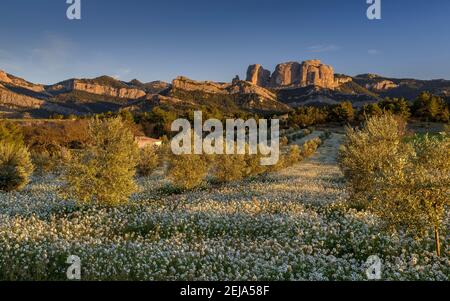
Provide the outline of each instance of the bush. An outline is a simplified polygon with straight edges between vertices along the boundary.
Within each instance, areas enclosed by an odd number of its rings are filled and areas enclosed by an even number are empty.
[[[140,157],[139,161],[138,170],[139,175],[144,176],[150,176],[159,165],[160,163],[160,156],[158,155],[158,151],[156,147],[154,146],[148,146],[140,150]]]
[[[289,119],[289,124],[292,126],[308,127],[313,125],[322,124],[326,122],[328,118],[328,108],[306,107],[303,106],[296,109],[290,114]]]
[[[348,101],[344,101],[346,102],[341,102],[341,103],[332,107],[330,115],[331,120],[344,123],[348,123],[354,120],[355,113],[354,110],[352,103]]]
[[[257,176],[262,174],[267,171],[267,166],[265,166],[261,165],[261,160],[262,156],[258,151],[258,154],[252,155],[249,154],[245,155],[245,160],[244,177],[250,177]]]
[[[387,113],[399,116],[406,120],[411,116],[411,111],[410,106],[407,100],[403,98],[386,98],[386,99],[382,101],[378,104],[381,109],[382,109],[384,113]]]
[[[0,121],[0,141],[12,142],[13,143],[23,144],[23,137],[22,132],[19,127],[14,124],[15,123],[4,121]]]
[[[390,167],[395,168],[400,168],[401,159],[406,159],[403,145],[401,142],[403,138],[404,129],[397,120],[393,116],[389,115],[376,116],[369,119],[362,130],[356,130],[352,128],[347,128],[344,143],[340,150],[339,162],[342,170],[347,179],[347,185],[351,196],[350,199],[353,206],[359,209],[363,209],[368,207],[368,203],[374,191],[374,180],[379,172]],[[390,162],[388,158],[397,158],[394,162]]]
[[[174,185],[182,189],[192,189],[200,185],[206,177],[208,170],[208,165],[205,156],[191,154],[193,155],[174,155],[170,156],[168,164],[168,177],[172,181]]]
[[[450,118],[450,108],[442,97],[431,94],[427,92],[423,92],[418,96],[413,105],[414,115],[428,121],[445,122],[449,122]]]
[[[134,136],[131,131],[119,117],[114,119],[94,120],[89,123],[89,137],[92,142],[85,151],[74,153],[74,157],[68,165],[66,175],[66,184],[67,196],[75,199],[83,203],[93,202],[105,205],[116,205],[126,203],[132,193],[136,191],[137,187],[134,178],[139,158],[139,154],[137,146],[134,140]]]
[[[59,149],[51,152],[45,150],[41,151],[37,151],[31,152],[31,156],[33,164],[35,167],[35,172],[41,175],[53,172],[53,173],[57,172],[62,171],[71,159],[71,154],[69,150],[63,147]]]
[[[292,165],[295,164],[301,161],[302,161],[303,157],[302,158],[300,147],[297,145],[293,145],[295,146],[291,146],[289,151],[288,160],[287,160],[291,166]]]
[[[374,201],[372,207],[375,212],[385,220],[387,226],[393,229],[409,231],[418,237],[423,237],[433,229],[436,243],[436,253],[440,257],[440,235],[439,230],[443,219],[450,204],[450,137],[429,137],[427,134],[424,138],[414,141],[410,150],[407,160],[402,169],[383,171],[375,182],[376,186]],[[392,162],[396,158],[390,158]]]
[[[310,157],[315,154],[317,150],[322,143],[322,140],[318,137],[315,138],[307,141],[306,141],[302,147],[301,151],[301,155],[303,158],[307,158]]]
[[[33,171],[33,166],[31,162],[30,154],[27,148],[21,144],[9,141],[0,141],[0,190],[9,192],[15,190],[20,190],[26,186]]]
[[[27,126],[23,126],[22,129],[26,144],[32,152],[47,152],[51,154],[60,151],[62,147],[73,149],[83,149],[89,142],[89,135],[88,122],[84,120],[78,121],[66,121],[58,123],[54,122],[48,122],[41,124],[35,124]]]
[[[352,199],[357,201],[364,207],[372,210],[385,221],[385,225],[392,230],[403,230],[408,231],[419,237],[426,235],[430,230],[434,229],[437,254],[440,256],[439,229],[446,211],[450,204],[448,196],[450,192],[450,138],[445,134],[441,137],[432,137],[426,136],[411,143],[404,141],[400,124],[390,115],[370,118],[365,127],[361,130],[348,129],[345,143],[340,154],[340,163],[344,173],[347,177]]]

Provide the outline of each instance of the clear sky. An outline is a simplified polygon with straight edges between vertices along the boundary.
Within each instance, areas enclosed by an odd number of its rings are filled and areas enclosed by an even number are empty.
[[[223,0],[82,0],[82,21],[69,21],[66,17],[67,0],[0,0],[0,69],[35,82],[47,84],[74,77],[93,77],[105,74],[128,80],[135,78],[145,82],[156,80],[169,81],[180,74],[199,80],[229,81],[237,74],[244,78],[248,64],[259,63],[272,71],[277,63],[317,58],[335,67],[336,72],[352,75],[363,73],[376,73],[391,77],[438,78],[450,78],[450,0],[382,0],[382,21],[369,21],[366,16],[367,0]]]

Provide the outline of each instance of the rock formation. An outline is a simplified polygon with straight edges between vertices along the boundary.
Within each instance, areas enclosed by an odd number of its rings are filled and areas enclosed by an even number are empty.
[[[366,84],[366,88],[370,90],[377,91],[384,91],[396,88],[397,88],[400,86],[395,83],[391,81],[387,80],[382,80],[377,82],[369,84]]]
[[[275,70],[271,77],[270,85],[273,87],[281,87],[285,86],[298,85],[300,81],[301,75],[301,65],[296,62],[287,62],[289,63],[284,63],[277,65]]]
[[[63,92],[78,91],[82,91],[93,94],[128,99],[137,99],[142,97],[146,95],[146,92],[140,89],[127,87],[117,87],[95,83],[95,81],[80,80],[76,79],[65,81],[49,87],[46,89],[50,92]]]
[[[335,82],[336,86],[340,86],[340,85],[348,83],[353,81],[353,78],[349,76],[343,75],[335,75]]]
[[[246,81],[248,81],[255,85],[263,87],[265,87],[269,85],[271,75],[269,70],[264,69],[261,65],[257,64],[248,67]]]
[[[8,76],[4,71],[0,70],[0,82],[8,83],[12,81],[11,80]]]
[[[0,70],[0,82],[2,82],[6,84],[15,86],[29,90],[38,93],[45,92],[44,86],[43,85],[35,84],[29,82],[25,80],[11,75],[6,73],[5,72]]]
[[[261,67],[261,65],[250,65],[247,72],[247,81],[262,87],[280,88],[287,87],[298,87],[315,86],[323,88],[332,89],[336,88],[338,84],[335,80],[334,75],[334,71],[332,67],[321,63],[319,60],[309,60],[301,63],[293,62],[284,63],[277,65],[275,70],[270,77],[269,72]]]
[[[231,85],[228,83],[220,83],[209,81],[195,81],[183,76],[180,76],[173,80],[172,85],[173,89],[179,89],[187,91],[200,91],[208,93],[223,94],[227,94],[228,92],[226,89]]]
[[[310,60],[302,63],[301,67],[300,84],[301,87],[310,86],[312,85],[324,88],[333,89],[337,86],[334,79],[334,69],[330,66],[322,64],[320,60]]]

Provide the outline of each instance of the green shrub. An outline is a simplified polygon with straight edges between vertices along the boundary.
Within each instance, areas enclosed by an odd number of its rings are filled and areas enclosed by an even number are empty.
[[[35,151],[31,152],[31,156],[34,167],[35,165],[35,170],[39,175],[43,175],[47,173],[57,173],[63,170],[68,163],[71,159],[71,155],[70,150],[63,147],[51,152],[45,150],[41,151]]]
[[[369,119],[362,130],[358,130],[351,128],[347,128],[344,143],[340,150],[339,162],[342,170],[347,179],[347,184],[351,197],[350,199],[353,206],[359,209],[363,209],[368,207],[368,203],[374,191],[374,180],[379,172],[388,168],[401,168],[400,164],[402,160],[406,160],[404,146],[401,142],[403,138],[404,129],[398,121],[393,116],[389,115],[376,116]],[[390,158],[395,158],[394,162],[389,161]]]
[[[154,146],[148,146],[140,150],[140,157],[139,161],[138,170],[139,175],[144,176],[150,176],[159,165],[160,163],[160,156],[158,155],[158,151],[156,147]]]
[[[419,237],[423,236],[433,229],[435,237],[437,254],[440,255],[439,229],[450,203],[449,199],[450,189],[450,138],[445,134],[441,137],[432,137],[426,136],[411,143],[403,139],[403,126],[391,115],[370,118],[364,128],[360,130],[348,129],[345,143],[340,152],[340,165],[347,178],[352,201],[357,201],[361,207],[370,209],[385,221],[385,225],[392,230],[403,230],[408,231]]]
[[[182,189],[192,189],[198,186],[203,182],[207,175],[208,169],[208,165],[205,156],[201,155],[170,155],[168,162],[168,178],[172,181],[174,185]]]
[[[0,190],[9,192],[15,190],[20,190],[26,186],[33,171],[33,166],[31,162],[30,154],[27,148],[21,144],[9,141],[0,141]]]
[[[431,94],[427,92],[423,92],[415,99],[413,107],[415,117],[419,117],[427,121],[446,122],[450,122],[450,108],[442,97]]]
[[[245,160],[245,164],[243,174],[244,172],[244,177],[250,177],[257,176],[262,174],[267,170],[266,166],[261,165],[261,161],[262,155],[258,152],[259,153],[254,155],[246,154],[244,160]]]
[[[132,133],[120,118],[112,118],[114,119],[94,120],[89,123],[89,137],[92,142],[85,151],[74,153],[74,157],[68,165],[65,177],[66,179],[66,192],[67,197],[73,198],[82,203],[88,203],[93,202],[105,205],[119,205],[127,202],[130,195],[136,191],[137,187],[134,178],[139,158],[139,152]]]
[[[295,146],[291,146],[289,152],[288,157],[288,161],[290,165],[291,165],[295,164],[299,162],[303,159],[300,148],[298,145],[293,145]]]
[[[302,147],[301,152],[302,153],[300,153],[303,158],[307,158],[310,157],[315,154],[318,148],[322,143],[322,140],[318,137],[315,138],[307,141],[306,141]]]
[[[330,117],[332,121],[336,121],[344,123],[347,123],[353,121],[354,119],[355,114],[352,103],[348,101],[344,101],[346,102],[341,102],[341,103],[332,107]]]
[[[13,123],[12,122],[4,121],[0,121],[0,141],[12,142],[13,143],[23,144],[23,135],[21,129]]]

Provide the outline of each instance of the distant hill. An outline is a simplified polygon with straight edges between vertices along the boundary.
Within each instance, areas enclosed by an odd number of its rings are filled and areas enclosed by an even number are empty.
[[[387,97],[404,97],[411,101],[425,90],[450,100],[450,81],[441,79],[435,80],[398,79],[373,74],[363,74],[355,76],[334,73],[334,68],[317,60],[309,60],[301,63],[293,62],[279,64],[272,73],[258,64],[250,66],[247,71],[247,77],[245,81],[235,78],[231,83],[221,83],[209,81],[197,81],[182,77],[175,78],[172,83],[157,81],[145,83],[135,79],[129,82],[121,81],[109,76],[102,76],[91,79],[68,79],[52,85],[35,84],[0,70],[0,117],[13,118],[31,117],[44,118],[54,114],[79,115],[117,111],[124,108],[135,112],[146,112],[158,107],[178,112],[189,110],[207,108],[212,111],[219,110],[225,114],[254,113],[265,115],[284,113],[298,106],[307,105],[322,106],[347,101],[352,102],[356,108],[368,103],[375,102]]]

